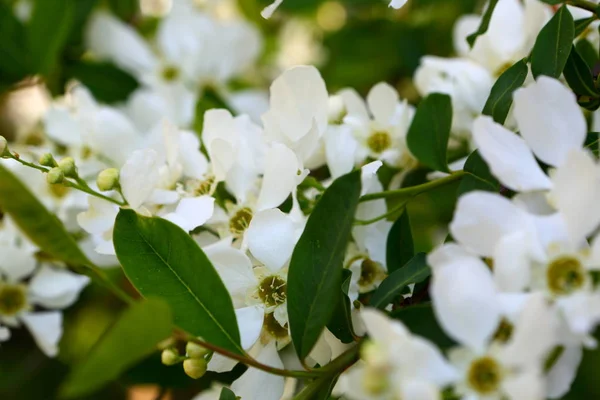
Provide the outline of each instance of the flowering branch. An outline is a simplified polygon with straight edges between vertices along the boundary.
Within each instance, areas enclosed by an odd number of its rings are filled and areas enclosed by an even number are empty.
[[[567,0],[566,4],[583,9],[590,11],[595,13],[597,9],[598,5],[593,3],[593,2],[585,0]]]

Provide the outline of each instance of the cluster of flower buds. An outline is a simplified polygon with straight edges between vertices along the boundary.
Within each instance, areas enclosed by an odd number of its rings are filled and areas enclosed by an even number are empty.
[[[161,360],[164,365],[171,366],[183,362],[183,368],[185,373],[190,377],[194,379],[199,379],[207,372],[208,364],[212,356],[213,352],[206,348],[194,342],[187,342],[185,349],[185,355],[181,355],[174,343],[168,343],[168,347],[164,348],[161,355]]]

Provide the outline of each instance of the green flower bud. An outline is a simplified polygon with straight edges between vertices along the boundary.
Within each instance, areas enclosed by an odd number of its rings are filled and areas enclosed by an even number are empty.
[[[168,348],[164,350],[163,350],[161,354],[161,362],[165,365],[170,366],[174,365],[179,362],[180,356],[176,350],[172,348]]]
[[[202,377],[206,373],[207,369],[207,361],[201,358],[202,359],[188,359],[183,362],[183,367],[186,374],[190,377],[194,379],[198,379]]]
[[[102,191],[106,191],[111,190],[117,187],[119,183],[119,170],[115,168],[110,168],[104,170],[99,173],[96,181],[98,188]]]
[[[56,167],[53,167],[47,174],[46,179],[47,177],[47,182],[51,184],[57,184],[63,182],[63,181],[65,177],[64,173],[60,168]]]
[[[51,153],[45,153],[40,157],[39,162],[41,165],[49,167],[57,167],[58,165],[53,157]]]
[[[6,138],[2,136],[0,136],[0,157],[4,155],[8,148],[8,144]]]
[[[77,177],[77,168],[74,159],[71,157],[66,157],[62,159],[61,159],[59,163],[58,162],[58,167],[62,170],[65,176],[74,178]]]
[[[210,350],[199,345],[193,342],[188,342],[186,346],[186,352],[187,356],[191,358],[196,359],[205,358],[203,357],[210,353]]]

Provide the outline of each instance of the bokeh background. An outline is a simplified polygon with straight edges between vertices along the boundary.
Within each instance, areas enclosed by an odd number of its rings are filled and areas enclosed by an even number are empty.
[[[238,13],[259,28],[264,40],[264,48],[256,73],[246,80],[231,81],[232,88],[257,87],[267,90],[270,82],[283,68],[298,64],[314,64],[319,68],[331,93],[345,87],[354,87],[364,96],[374,84],[384,80],[396,87],[402,97],[418,104],[419,98],[411,79],[423,55],[435,55],[449,57],[453,55],[453,25],[461,15],[480,12],[485,3],[479,0],[411,0],[402,10],[392,10],[384,0],[285,0],[272,19],[266,21],[259,15],[262,8],[269,4],[270,0],[205,0],[199,2],[225,16],[229,13]],[[77,20],[69,30],[67,43],[51,73],[40,79],[20,61],[26,58],[20,33],[10,27],[10,19],[27,12],[28,1],[0,0],[0,89],[0,134],[14,141],[34,143],[41,130],[40,118],[52,97],[63,93],[68,82],[75,78],[89,87],[98,100],[111,104],[123,102],[138,85],[134,77],[109,63],[95,64],[87,59],[82,36],[91,9],[107,8],[148,37],[152,36],[159,19],[151,13],[154,0],[120,0],[77,0]],[[0,347],[0,399],[56,399],[57,390],[72,364],[86,355],[120,310],[121,303],[101,288],[92,284],[84,292],[80,300],[65,313],[65,332],[60,345],[61,351],[57,359],[48,359],[37,348],[26,330],[15,330],[12,339]],[[190,399],[215,379],[228,383],[242,373],[245,367],[239,366],[228,374],[210,374],[195,381],[186,376],[181,368],[162,366],[158,352],[97,393],[85,399]],[[454,205],[451,193],[457,188],[449,187],[411,202],[410,209],[417,251],[429,251],[438,229],[450,221]],[[600,399],[600,351],[587,352],[569,399]],[[198,103],[195,128],[201,130],[203,111],[220,105],[207,90]],[[118,268],[108,271],[114,281],[132,291]]]

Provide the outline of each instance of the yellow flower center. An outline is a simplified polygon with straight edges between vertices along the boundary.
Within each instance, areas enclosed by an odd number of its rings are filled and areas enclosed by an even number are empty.
[[[380,132],[375,132],[371,134],[367,140],[367,145],[372,151],[376,153],[380,153],[386,150],[391,147],[392,143],[391,137],[387,132],[379,131]]]
[[[573,257],[561,257],[552,261],[548,267],[546,275],[547,279],[547,283],[550,291],[557,295],[564,295],[572,293],[583,286],[586,277],[584,268],[579,260]]]
[[[276,339],[283,339],[287,337],[288,333],[287,324],[282,327],[279,323],[274,317],[273,312],[265,315],[263,323],[263,329]]]
[[[361,270],[360,277],[358,281],[358,285],[362,287],[367,287],[371,285],[375,282],[382,277],[383,272],[381,268],[378,263],[370,259],[367,258],[362,261],[361,266]]]
[[[468,383],[476,392],[483,394],[489,394],[495,392],[499,387],[502,377],[502,373],[500,365],[491,357],[483,357],[473,361],[468,371]]]
[[[230,220],[229,224],[229,228],[232,233],[236,235],[240,235],[244,233],[247,228],[248,228],[253,216],[251,208],[244,207],[236,212],[234,216]]]
[[[13,316],[26,307],[27,305],[26,289],[24,285],[2,285],[0,288],[0,315]]]
[[[170,82],[175,80],[180,76],[180,72],[178,68],[173,66],[166,66],[162,71],[161,73],[162,77],[165,81]]]
[[[268,307],[275,307],[283,304],[286,300],[287,294],[286,296],[287,282],[280,277],[276,276],[270,276],[263,279],[260,283],[258,287],[258,294],[262,302]]]

